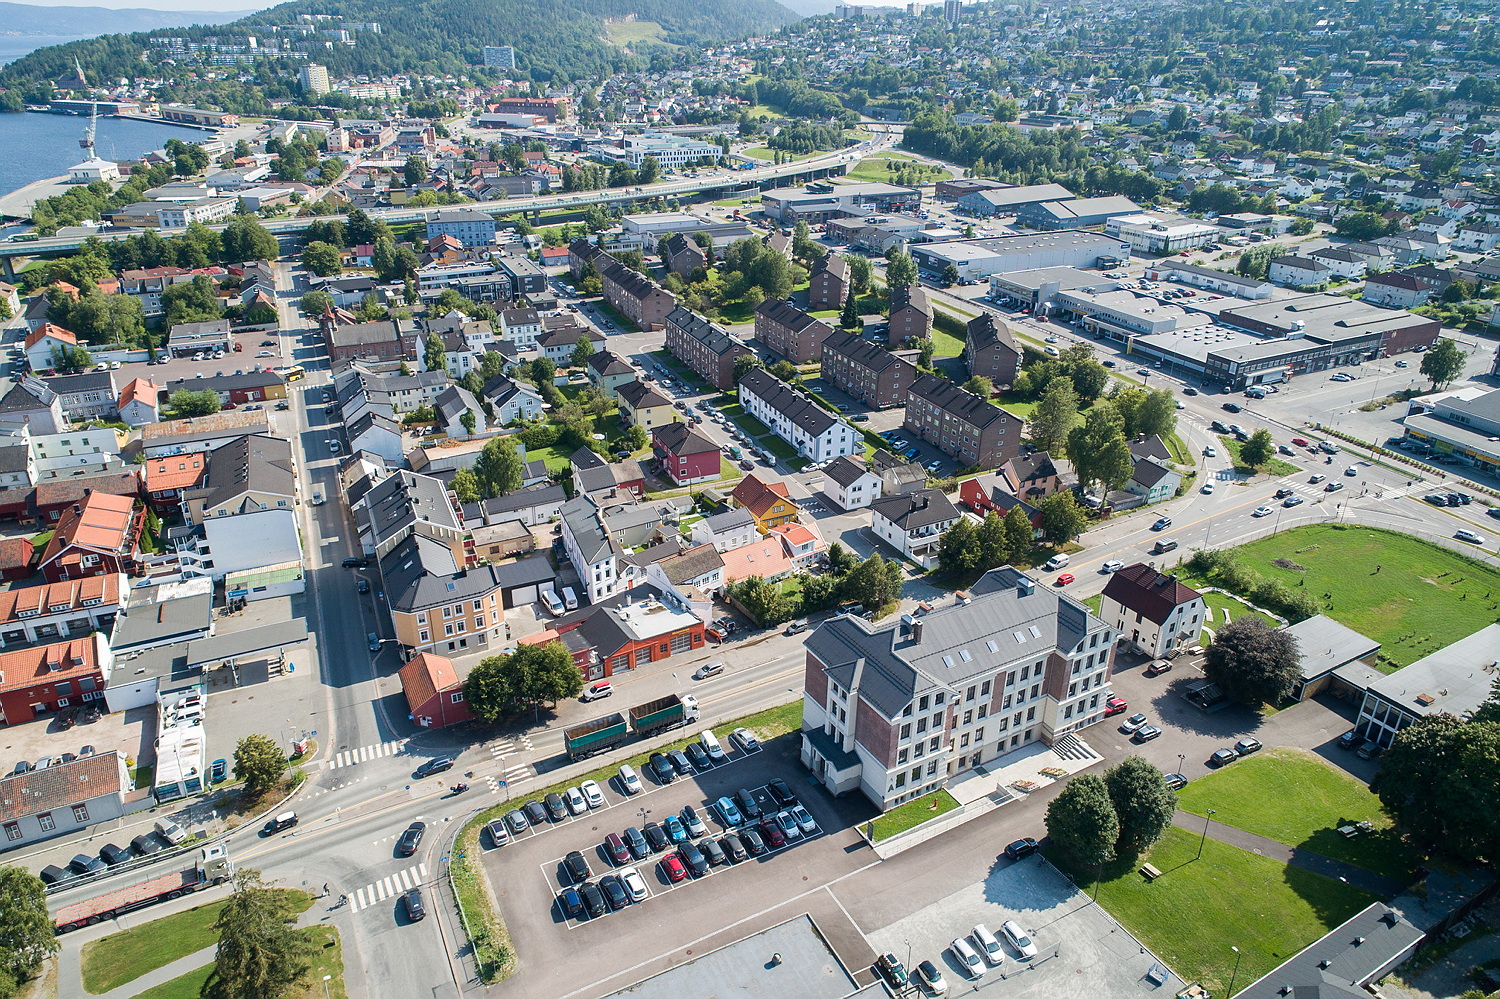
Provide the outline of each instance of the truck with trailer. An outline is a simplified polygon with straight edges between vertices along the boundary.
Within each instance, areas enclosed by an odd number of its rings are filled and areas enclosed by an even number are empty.
[[[690,695],[682,696],[672,694],[629,708],[626,715],[616,713],[564,730],[565,748],[570,758],[576,760],[609,750],[627,741],[632,732],[639,738],[645,738],[662,731],[687,724],[699,718],[699,706],[696,698]]]
[[[202,848],[195,866],[168,873],[82,901],[62,907],[54,915],[55,932],[59,934],[114,918],[126,913],[223,883],[233,877],[234,867],[223,845],[213,845]]]

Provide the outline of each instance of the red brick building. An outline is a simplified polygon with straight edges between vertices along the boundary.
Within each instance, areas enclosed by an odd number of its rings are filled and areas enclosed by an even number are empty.
[[[91,702],[101,697],[112,666],[110,651],[102,633],[96,632],[87,637],[0,653],[0,719],[10,725],[29,722],[40,716]]]

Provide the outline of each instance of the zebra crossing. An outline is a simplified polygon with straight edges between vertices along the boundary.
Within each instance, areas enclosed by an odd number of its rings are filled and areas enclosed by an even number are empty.
[[[354,765],[378,758],[392,756],[401,752],[410,740],[400,739],[339,752],[325,762],[325,769],[333,770]]]
[[[516,787],[534,778],[536,773],[529,764],[516,764],[501,770],[496,774],[487,775],[483,778],[491,792],[500,792],[500,781],[505,781],[512,795],[516,793]]]
[[[499,761],[518,752],[528,752],[534,748],[529,735],[522,735],[515,738],[501,738],[490,744],[490,751],[494,760]]]
[[[424,863],[410,867],[395,874],[381,879],[355,891],[350,897],[350,911],[356,912],[402,893],[425,882],[427,878],[427,869]]]

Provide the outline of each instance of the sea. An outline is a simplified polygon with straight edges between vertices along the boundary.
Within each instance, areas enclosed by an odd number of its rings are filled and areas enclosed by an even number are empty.
[[[29,113],[0,114],[0,194],[7,194],[35,181],[66,174],[69,168],[86,158],[79,144],[88,122],[82,116]],[[97,154],[106,159],[132,159],[160,147],[171,137],[192,141],[208,135],[204,131],[142,121],[100,117],[95,146]]]

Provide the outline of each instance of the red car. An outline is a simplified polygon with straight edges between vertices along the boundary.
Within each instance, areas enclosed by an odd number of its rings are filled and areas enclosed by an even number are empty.
[[[765,817],[758,826],[761,834],[766,840],[771,849],[779,849],[785,845],[786,841],[784,834],[773,817]]]
[[[1073,583],[1075,578],[1073,574],[1064,573],[1058,576],[1054,585],[1063,586]]]
[[[687,878],[687,868],[679,856],[675,852],[666,854],[661,861],[661,865],[670,882],[675,883],[683,881]]]
[[[1291,443],[1297,446],[1306,448],[1312,446],[1307,439],[1299,437],[1292,438]]]
[[[1110,699],[1106,705],[1105,717],[1107,717],[1119,714],[1125,712],[1128,708],[1128,703],[1122,698],[1115,697]]]

